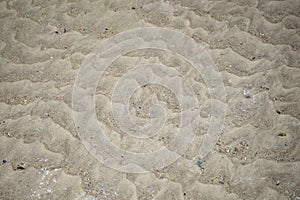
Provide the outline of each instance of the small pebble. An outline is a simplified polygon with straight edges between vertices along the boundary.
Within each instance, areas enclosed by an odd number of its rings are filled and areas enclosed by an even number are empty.
[[[7,163],[7,160],[4,159],[2,162],[3,164]]]
[[[18,165],[16,169],[19,170],[24,170],[26,168],[20,165]]]
[[[278,180],[276,183],[277,187],[280,183]]]
[[[278,136],[283,137],[287,136],[287,133],[283,132],[282,132],[278,134]]]

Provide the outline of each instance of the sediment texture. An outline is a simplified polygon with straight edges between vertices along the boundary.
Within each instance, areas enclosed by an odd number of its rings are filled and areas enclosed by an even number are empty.
[[[0,199],[263,199],[295,199],[300,196],[300,143],[300,67],[300,0],[277,1],[256,0],[204,1],[185,0],[163,1],[148,0],[142,1],[119,0],[113,1],[65,1],[16,1],[0,1],[0,143],[0,157],[3,162],[0,168]],[[113,35],[129,29],[147,26],[155,26],[175,29],[206,45],[209,52],[222,75],[226,89],[226,115],[224,128],[218,142],[212,152],[203,159],[202,169],[196,165],[199,146],[208,126],[210,105],[208,91],[202,78],[191,73],[185,74],[186,70],[192,67],[174,54],[156,51],[137,51],[122,56],[112,64],[99,84],[96,94],[96,110],[98,118],[108,132],[112,142],[130,151],[153,150],[169,142],[178,122],[176,98],[159,86],[149,86],[133,95],[130,110],[136,123],[144,123],[144,118],[149,111],[147,97],[154,92],[158,100],[164,102],[171,113],[176,113],[168,122],[168,129],[163,136],[155,138],[147,144],[131,138],[118,129],[115,125],[109,105],[113,87],[121,76],[126,73],[128,64],[149,63],[161,63],[178,69],[190,82],[194,89],[199,101],[201,119],[197,131],[198,136],[185,154],[173,164],[163,169],[144,174],[127,174],[108,168],[92,157],[81,143],[73,122],[72,107],[72,91],[76,76],[82,62],[98,43]],[[171,98],[164,98],[166,93]]]

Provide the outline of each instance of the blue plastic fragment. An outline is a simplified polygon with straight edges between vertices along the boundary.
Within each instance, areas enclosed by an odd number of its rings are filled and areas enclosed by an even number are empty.
[[[202,167],[201,166],[203,162],[202,160],[198,160],[196,164],[198,167]]]

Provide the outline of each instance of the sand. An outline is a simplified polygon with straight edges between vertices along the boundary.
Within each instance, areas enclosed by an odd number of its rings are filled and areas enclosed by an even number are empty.
[[[300,35],[300,0],[275,1],[259,0],[204,1],[185,0],[161,1],[151,0],[139,1],[131,0],[99,1],[77,0],[47,1],[36,0],[30,1],[0,1],[0,133],[0,162],[0,199],[133,199],[194,199],[300,199]],[[173,163],[160,169],[145,173],[127,173],[110,168],[95,157],[99,152],[88,152],[74,121],[72,107],[72,99],[74,84],[81,65],[101,42],[123,31],[142,27],[155,27],[168,28],[185,34],[203,46],[216,65],[222,77],[225,89],[226,99],[221,105],[226,108],[224,125],[219,137],[208,154],[202,157],[199,150],[209,126],[211,115],[211,106],[209,90],[204,78],[190,70],[192,66],[174,53],[155,50],[137,50],[121,56],[108,67],[96,88],[95,103],[95,111],[101,127],[107,134],[107,138],[115,145],[130,152],[151,152],[170,143],[178,128],[180,110],[176,97],[167,89],[158,85],[148,85],[134,92],[130,100],[129,110],[135,123],[146,124],[152,102],[148,97],[154,94],[154,101],[160,103],[164,107],[169,118],[166,122],[161,135],[148,139],[137,139],[127,134],[116,125],[110,104],[115,86],[124,74],[128,74],[129,66],[140,64],[163,64],[177,70],[193,89],[194,95],[198,100],[200,122],[194,127],[196,136],[185,152]],[[159,70],[154,73],[158,76],[165,74]]]

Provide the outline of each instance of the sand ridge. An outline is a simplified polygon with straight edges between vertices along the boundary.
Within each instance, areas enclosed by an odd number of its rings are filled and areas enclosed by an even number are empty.
[[[3,162],[0,168],[0,199],[297,199],[300,195],[299,160],[300,98],[300,38],[299,34],[300,22],[300,2],[292,0],[282,1],[244,1],[240,0],[226,1],[195,1],[189,0],[177,1],[132,1],[128,0],[102,1],[65,1],[40,1],[0,1],[0,12],[0,106],[1,158]],[[100,42],[113,35],[129,29],[147,26],[168,27],[186,34],[198,42],[204,43],[222,75],[226,91],[226,115],[224,129],[213,151],[205,158],[200,168],[196,165],[199,146],[208,127],[210,107],[208,90],[203,79],[192,71],[190,65],[175,55],[156,51],[137,51],[122,56],[113,63],[97,87],[96,96],[96,113],[101,125],[107,131],[112,142],[132,151],[147,148],[148,143],[140,143],[124,134],[116,127],[111,110],[107,106],[111,99],[112,89],[122,75],[127,72],[129,64],[138,64],[161,63],[177,69],[192,85],[199,101],[201,122],[197,128],[197,137],[182,158],[166,168],[145,174],[122,173],[102,165],[87,152],[80,140],[73,121],[72,110],[72,94],[75,77],[82,62],[96,46]],[[177,122],[175,97],[166,98],[162,95],[168,92],[159,87],[146,87],[143,91],[137,92],[131,100],[135,103],[130,109],[138,123],[143,123],[145,114],[149,111],[147,101],[137,101],[154,92],[158,101],[164,102],[171,113],[175,113],[167,123],[165,134],[150,141],[152,147],[166,144],[170,141]],[[137,114],[140,104],[143,109]]]

